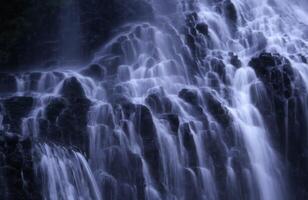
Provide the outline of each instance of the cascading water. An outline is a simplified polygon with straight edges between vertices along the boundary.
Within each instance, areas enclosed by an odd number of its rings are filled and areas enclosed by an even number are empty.
[[[307,137],[308,45],[307,3],[303,1],[269,0],[207,0],[167,1],[153,0],[148,2],[154,10],[154,20],[147,22],[131,22],[121,26],[114,37],[98,51],[89,66],[82,69],[64,70],[60,68],[49,71],[27,72],[2,75],[16,84],[8,89],[0,86],[1,95],[0,120],[1,144],[8,148],[5,152],[24,157],[17,166],[25,166],[20,176],[23,181],[16,186],[22,191],[37,188],[36,194],[24,193],[25,199],[48,199],[52,200],[91,199],[118,200],[122,199],[173,200],[177,199],[228,200],[240,199],[259,200],[273,200],[304,199],[308,197],[306,172],[308,172]],[[14,185],[8,176],[2,175],[11,171],[3,166],[0,170],[0,185]],[[3,199],[13,199],[9,187],[2,187]],[[1,154],[0,166],[17,163]],[[9,150],[18,143],[18,151]],[[33,169],[33,174],[23,175]]]

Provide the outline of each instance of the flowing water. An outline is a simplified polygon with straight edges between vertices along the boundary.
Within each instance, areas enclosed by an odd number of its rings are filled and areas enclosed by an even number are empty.
[[[249,64],[249,60],[263,51],[278,53],[289,60],[294,74],[299,76],[291,83],[301,85],[299,108],[307,118],[301,120],[307,123],[308,115],[307,111],[308,65],[301,60],[301,55],[308,55],[308,6],[306,1],[268,0],[167,0],[150,0],[155,16],[154,21],[129,23],[120,27],[118,33],[95,54],[90,72],[83,69],[56,69],[46,72],[26,72],[15,75],[18,85],[15,96],[33,96],[34,104],[28,115],[22,119],[21,128],[22,138],[32,137],[35,142],[33,151],[37,158],[34,164],[37,180],[41,183],[42,199],[55,200],[77,199],[84,200],[92,199],[117,200],[123,199],[174,200],[179,199],[226,200],[242,199],[257,200],[282,200],[292,199],[292,189],[288,172],[290,151],[289,118],[284,119],[283,133],[274,129],[268,117],[263,111],[271,99],[263,82],[253,68]],[[283,147],[277,146],[276,133],[284,134]],[[308,139],[306,129],[301,131],[301,137],[306,147]],[[239,62],[237,67],[229,59],[237,57]],[[280,108],[287,112],[288,108]],[[0,115],[0,123],[4,117]]]

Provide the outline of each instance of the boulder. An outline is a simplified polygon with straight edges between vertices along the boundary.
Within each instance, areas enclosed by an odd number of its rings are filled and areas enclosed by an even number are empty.
[[[106,69],[98,64],[92,64],[87,67],[88,68],[83,69],[80,73],[86,76],[93,78],[94,80],[101,81],[105,78],[106,74]]]
[[[79,98],[85,98],[85,92],[81,84],[76,77],[71,77],[64,80],[62,88],[60,92],[62,96],[70,100],[76,99]]]
[[[199,99],[197,91],[190,89],[185,88],[181,90],[178,95],[179,97],[188,103],[189,103],[196,106],[197,105],[199,104]]]

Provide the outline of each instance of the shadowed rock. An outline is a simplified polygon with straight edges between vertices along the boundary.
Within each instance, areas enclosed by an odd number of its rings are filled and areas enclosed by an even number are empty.
[[[11,74],[7,73],[0,73],[0,93],[13,93],[17,91],[17,82],[15,76]]]
[[[22,118],[26,117],[32,109],[34,104],[34,99],[31,97],[13,97],[3,100],[4,116],[4,118],[3,123],[9,125],[11,131],[16,133],[20,133]]]
[[[183,89],[179,92],[178,96],[188,103],[189,103],[196,106],[197,105],[199,104],[199,100],[198,96],[197,91],[188,89],[184,88],[186,89]]]
[[[72,77],[67,79],[64,81],[60,94],[61,92],[62,96],[70,100],[72,100],[78,98],[85,98],[85,93],[80,82],[78,81],[76,77]]]
[[[0,188],[0,198],[3,199],[14,200],[14,199],[37,200],[41,199],[40,192],[40,187],[35,176],[34,167],[33,165],[32,142],[29,138],[23,140],[16,134],[9,132],[0,132],[0,173],[1,179]]]
[[[81,73],[82,74],[86,76],[88,76],[98,81],[102,81],[104,78],[106,74],[105,68],[104,68],[101,66],[97,64],[91,64],[91,65],[87,67],[88,68],[82,70]]]

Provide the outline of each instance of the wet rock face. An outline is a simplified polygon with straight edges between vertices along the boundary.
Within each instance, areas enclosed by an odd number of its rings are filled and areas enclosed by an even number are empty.
[[[106,164],[106,172],[111,175],[113,175],[109,177],[109,181],[107,177],[100,177],[105,179],[100,181],[100,178],[98,178],[98,183],[104,192],[103,195],[104,199],[115,199],[119,200],[122,199],[124,194],[126,199],[130,199],[132,200],[136,198],[133,195],[135,190],[137,190],[137,198],[140,199],[145,199],[145,182],[142,171],[142,162],[140,157],[126,149],[124,149],[118,146],[113,147],[105,150],[104,152]]]
[[[87,114],[89,110],[91,104],[90,100],[86,98],[85,93],[80,83],[75,77],[69,78],[64,81],[63,86],[60,92],[62,95],[62,97],[54,97],[49,100],[44,110],[44,115],[39,122],[40,124],[40,137],[51,141],[65,145],[70,145],[74,146],[78,148],[84,152],[88,152],[88,147],[87,118]]]
[[[207,108],[213,116],[221,125],[226,128],[230,126],[232,122],[232,118],[228,110],[224,105],[222,102],[221,103],[217,97],[216,97],[214,92],[212,91],[204,90],[203,93],[203,98],[205,99],[207,106]]]
[[[290,63],[287,59],[277,54],[262,53],[257,57],[252,59],[248,64],[255,70],[257,75],[265,82],[268,89],[274,92],[274,95],[278,96],[282,98],[288,98],[292,96],[293,89],[292,86],[292,81],[294,80],[295,76]]]
[[[181,125],[180,130],[182,134],[182,136],[183,144],[186,150],[188,157],[188,163],[190,167],[194,167],[198,166],[197,150],[196,147],[195,142],[193,137],[193,133],[191,132],[191,128],[190,123],[185,123]]]
[[[198,66],[197,62],[199,61],[201,62],[207,55],[207,50],[208,46],[207,39],[209,38],[208,29],[208,25],[205,23],[200,21],[199,18],[198,14],[196,12],[192,12],[188,14],[187,13],[185,20],[187,26],[184,32],[185,36],[185,42],[190,52],[186,51],[183,51],[182,53],[185,59],[186,64],[189,66],[193,73],[198,73]],[[193,58],[190,57],[192,56]]]
[[[161,167],[157,134],[157,131],[154,123],[152,114],[150,110],[144,105],[138,104],[134,104],[125,99],[118,102],[124,114],[124,117],[128,119],[132,119],[134,126],[136,132],[142,141],[143,155],[149,166],[150,172],[154,178],[155,182],[159,183],[160,177],[160,172],[158,169]],[[123,131],[128,131],[125,127]]]
[[[153,121],[152,115],[149,109],[146,107],[142,105],[136,105],[134,124],[143,141],[144,154],[145,158],[147,161],[156,180],[159,180],[159,175],[160,177],[159,170],[160,166],[159,159],[160,161],[159,152],[158,141],[157,137],[156,128]]]
[[[156,92],[148,95],[145,100],[146,103],[151,109],[152,110],[157,113],[162,113],[171,112],[172,106],[172,104],[169,98],[165,96],[163,92]]]
[[[13,200],[18,199],[33,200],[37,200],[41,199],[40,193],[39,186],[35,180],[35,174],[33,166],[32,145],[30,139],[21,140],[18,135],[13,133],[1,131],[0,136],[0,181],[1,179],[0,188],[0,199],[4,199]]]
[[[307,166],[308,160],[304,146],[307,146],[306,142],[302,140],[302,133],[308,131],[306,123],[301,120],[305,118],[303,108],[302,96],[306,95],[303,89],[303,82],[293,70],[290,62],[284,57],[278,54],[262,53],[257,57],[252,58],[249,64],[255,71],[257,75],[264,84],[268,98],[267,101],[270,105],[259,109],[265,117],[270,112],[272,116],[267,121],[269,127],[273,127],[271,138],[275,138],[273,140],[281,153],[289,163],[290,165],[291,176],[297,188],[293,188],[299,196],[300,195],[299,199],[308,194],[301,193],[308,183],[308,164]]]

